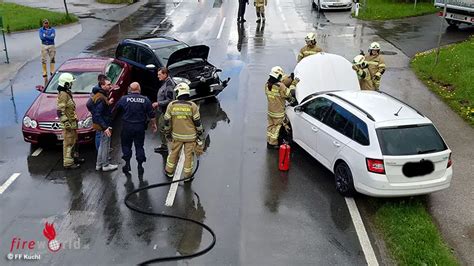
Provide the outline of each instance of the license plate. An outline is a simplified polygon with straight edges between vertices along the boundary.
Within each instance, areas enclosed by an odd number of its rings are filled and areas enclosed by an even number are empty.
[[[449,13],[448,13],[449,17],[454,18],[454,19],[463,21],[467,19],[464,19],[467,17],[455,14]]]
[[[56,135],[58,140],[64,140],[64,138],[63,134],[58,134]]]

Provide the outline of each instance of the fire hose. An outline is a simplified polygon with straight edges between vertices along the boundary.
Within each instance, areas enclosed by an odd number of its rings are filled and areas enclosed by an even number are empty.
[[[199,160],[198,158],[195,170],[190,177],[172,181],[159,183],[154,184],[139,188],[132,191],[125,196],[124,202],[127,208],[138,213],[151,216],[171,219],[175,219],[183,221],[192,223],[200,226],[210,233],[212,237],[212,242],[205,248],[192,254],[175,256],[160,257],[147,260],[138,264],[139,265],[145,265],[162,262],[169,261],[174,261],[186,259],[189,259],[200,256],[208,252],[215,246],[216,240],[216,236],[213,230],[207,225],[201,222],[188,218],[180,216],[163,213],[159,213],[143,210],[129,203],[129,199],[131,196],[142,191],[148,190],[160,187],[167,186],[171,185],[171,184],[183,181],[192,181],[199,167]]]

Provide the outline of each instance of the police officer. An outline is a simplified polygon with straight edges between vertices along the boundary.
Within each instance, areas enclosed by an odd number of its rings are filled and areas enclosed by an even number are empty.
[[[368,69],[369,69],[374,86],[375,90],[379,90],[381,78],[385,71],[386,66],[383,58],[380,54],[380,45],[378,42],[374,42],[370,44],[368,52],[369,52],[369,55],[365,57],[365,61],[368,65]]]
[[[167,141],[165,136],[164,127],[164,114],[166,111],[168,104],[175,99],[174,89],[176,85],[174,81],[169,77],[169,72],[167,68],[163,67],[158,70],[158,79],[163,83],[158,92],[157,97],[157,101],[152,104],[153,108],[157,110],[157,115],[159,116],[158,121],[158,127],[160,132],[161,142],[161,146],[154,149],[154,151],[158,153],[161,152],[168,152]]]
[[[361,90],[375,90],[375,86],[374,86],[372,77],[367,64],[365,61],[365,57],[362,55],[357,55],[353,60],[353,64],[352,68],[356,71],[358,77]]]
[[[308,33],[305,38],[306,45],[302,48],[301,49],[298,55],[297,60],[298,64],[304,57],[306,57],[310,55],[316,54],[320,52],[322,52],[322,50],[316,43],[316,34],[314,33]]]
[[[172,139],[171,146],[171,151],[167,159],[165,170],[167,177],[173,177],[177,162],[179,158],[181,149],[184,148],[185,159],[184,164],[184,178],[190,178],[192,174],[193,162],[193,154],[197,145],[201,146],[200,150],[202,150],[202,141],[200,139],[203,132],[198,106],[193,102],[190,101],[190,92],[189,86],[185,83],[179,83],[175,89],[177,92],[177,99],[169,104],[164,116],[165,122],[165,129],[169,137],[170,134]]]
[[[154,134],[157,130],[155,117],[155,113],[153,110],[151,101],[147,97],[140,95],[141,89],[138,82],[134,82],[129,85],[130,94],[122,97],[118,102],[116,108],[116,112],[123,112],[122,119],[121,146],[122,144],[122,157],[125,161],[125,164],[122,169],[124,173],[128,173],[131,169],[130,164],[130,160],[132,156],[132,143],[135,145],[136,157],[138,164],[138,171],[139,175],[143,175],[144,169],[142,165],[146,160],[144,149],[145,130],[146,130],[148,121],[150,121]]]
[[[267,120],[268,118],[267,135],[267,148],[272,149],[278,149],[278,139],[281,127],[285,125],[285,105],[286,101],[293,101],[294,87],[298,82],[298,79],[296,78],[290,82],[290,87],[286,87],[282,80],[284,76],[283,68],[276,66],[271,69],[268,80],[265,86],[265,92],[268,103]],[[289,79],[285,76],[285,80]]]
[[[63,73],[58,77],[57,116],[59,117],[63,130],[63,165],[65,169],[75,169],[79,167],[79,163],[85,162],[83,158],[78,158],[78,154],[75,149],[77,140],[77,132],[78,124],[76,111],[76,107],[71,90],[74,80],[75,82],[73,75],[69,73]]]

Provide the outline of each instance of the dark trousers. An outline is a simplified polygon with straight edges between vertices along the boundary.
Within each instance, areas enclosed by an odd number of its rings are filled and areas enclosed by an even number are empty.
[[[130,161],[132,154],[132,144],[134,144],[135,148],[136,155],[136,159],[138,163],[142,163],[146,161],[145,152],[143,146],[144,146],[145,132],[145,123],[130,123],[123,121],[122,129],[121,134],[122,158],[126,161]]]
[[[238,14],[238,18],[239,20],[244,19],[244,17],[246,6],[246,2],[241,0],[239,2]]]

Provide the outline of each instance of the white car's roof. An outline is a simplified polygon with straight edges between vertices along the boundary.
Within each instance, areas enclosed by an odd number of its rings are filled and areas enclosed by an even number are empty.
[[[303,99],[310,95],[318,92],[339,90],[360,91],[359,82],[356,73],[352,68],[352,64],[348,60],[341,56],[327,53],[320,53],[303,58],[296,66],[294,72],[296,77],[300,79],[300,81],[296,87],[296,96],[297,100],[300,104]]]
[[[431,121],[416,110],[391,96],[380,92],[370,91],[339,91],[337,92],[331,92],[330,94],[338,96],[350,102],[354,105],[368,113],[375,121],[378,126],[387,126],[391,125],[393,126],[417,123],[431,123]],[[389,123],[383,123],[388,121],[392,121]]]

